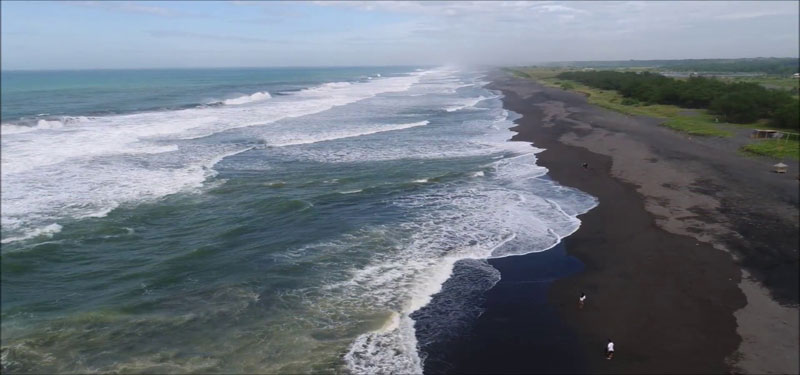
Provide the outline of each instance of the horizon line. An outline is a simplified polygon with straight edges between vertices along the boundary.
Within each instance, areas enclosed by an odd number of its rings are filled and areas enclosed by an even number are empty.
[[[104,68],[100,67],[78,68],[55,68],[41,69],[35,68],[31,69],[25,68],[3,69],[0,65],[0,72],[54,72],[77,71],[108,71],[131,70],[178,70],[207,69],[211,70],[218,69],[264,69],[313,68],[350,68],[391,67],[425,67],[451,65],[449,64],[399,64],[395,65],[387,64],[376,64],[374,65],[295,65],[253,66],[219,66],[197,67],[144,67],[140,68],[134,67]],[[586,60],[559,60],[537,61],[520,64],[467,64],[465,65],[500,67],[527,66],[538,64],[571,63],[610,62],[623,62],[640,61],[644,62],[661,61],[702,60],[734,60],[757,59],[800,59],[800,56],[787,56],[783,57],[769,56],[758,56],[754,57],[727,57],[705,58],[669,58],[629,59],[607,60],[598,59]]]
[[[136,68],[132,67],[114,68],[64,68],[42,69],[28,69],[24,68],[20,69],[4,69],[0,68],[0,72],[55,72],[78,71],[106,71],[129,70],[188,70],[207,69],[211,70],[218,69],[285,69],[298,68],[302,69],[315,68],[375,68],[398,67],[422,67],[439,66],[442,64],[423,64],[419,65],[403,64],[397,65],[306,65],[290,66],[286,65],[272,66],[225,66],[203,67],[156,67]]]

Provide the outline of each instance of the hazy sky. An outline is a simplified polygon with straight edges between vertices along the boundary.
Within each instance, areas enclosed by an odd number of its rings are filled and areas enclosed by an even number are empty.
[[[798,57],[798,1],[772,2],[473,2],[115,2],[1,2],[2,69],[50,69],[346,65],[406,65],[456,63],[477,64],[528,64],[545,61],[706,58],[771,56]]]

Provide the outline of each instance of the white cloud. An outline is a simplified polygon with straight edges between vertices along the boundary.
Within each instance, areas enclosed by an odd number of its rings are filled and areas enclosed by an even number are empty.
[[[187,38],[205,40],[212,40],[230,42],[259,43],[288,43],[291,41],[285,41],[254,37],[247,36],[225,35],[174,30],[154,30],[149,32],[150,35],[159,38]]]
[[[180,66],[190,60],[207,66],[436,64],[450,62],[510,65],[559,60],[597,60],[779,56],[798,56],[798,2],[598,1],[423,1],[255,2],[195,3],[89,1],[70,3],[72,17],[59,18],[58,7],[44,1],[36,6],[51,13],[57,22],[45,21],[38,12],[13,12],[15,3],[3,4],[3,61],[27,68],[33,63],[82,67],[112,65]],[[92,24],[99,11],[116,13],[121,27],[113,33]],[[57,24],[77,25],[72,27],[53,28]],[[201,23],[187,18],[205,17]],[[120,46],[139,52],[125,52]],[[120,53],[106,53],[111,48]]]
[[[781,15],[786,13],[781,12],[771,11],[757,11],[753,12],[733,13],[725,14],[714,17],[718,19],[729,20],[736,20],[756,18],[771,16]]]
[[[542,10],[546,12],[555,13],[586,13],[586,11],[569,7],[563,5],[557,4],[546,4],[535,7]]]
[[[145,3],[129,1],[83,1],[79,2],[63,2],[66,4],[117,12],[148,15],[152,16],[167,17],[194,16],[198,16],[196,14],[181,12],[165,7],[153,5],[146,2]]]
[[[662,1],[596,2],[592,1],[544,2],[511,1],[495,2],[365,2],[343,1],[339,2],[320,2],[319,5],[354,8],[360,11],[379,12],[412,17],[418,21],[404,33],[427,46],[436,45],[437,52],[446,51],[482,61],[507,59],[546,60],[563,59],[692,58],[715,57],[708,46],[714,44],[714,55],[724,46],[729,46],[725,39],[760,38],[764,41],[750,49],[731,45],[726,57],[745,56],[765,53],[780,56],[797,56],[797,46],[784,41],[798,39],[798,15],[797,2],[720,2]],[[743,25],[739,21],[760,18],[768,16],[781,16],[780,22],[761,25]]]

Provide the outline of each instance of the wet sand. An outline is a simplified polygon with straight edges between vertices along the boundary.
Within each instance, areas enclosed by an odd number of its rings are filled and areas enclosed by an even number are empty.
[[[485,295],[484,311],[467,335],[433,354],[437,360],[425,365],[428,372],[476,373],[766,373],[797,373],[798,207],[797,162],[791,162],[788,176],[769,173],[770,160],[744,157],[720,139],[694,139],[659,126],[656,119],[627,116],[591,106],[582,95],[542,86],[534,82],[497,73],[488,88],[503,91],[505,107],[520,114],[514,140],[529,141],[546,150],[538,155],[538,164],[549,168],[549,176],[563,185],[574,187],[598,197],[600,205],[581,217],[582,227],[563,242],[567,253],[583,262],[584,269],[550,283],[517,282],[537,278],[537,254],[489,261],[502,275],[501,281]],[[613,361],[606,360],[603,353],[607,337],[614,340],[618,351]],[[576,301],[581,290],[589,296],[585,308],[578,311]]]
[[[568,255],[563,243],[547,251],[532,254],[489,260],[490,264],[502,273],[502,279],[484,295],[482,306],[485,310],[477,320],[469,322],[472,326],[462,330],[459,336],[443,340],[439,336],[434,343],[421,342],[421,348],[428,356],[425,361],[425,373],[481,373],[485,374],[506,373],[583,373],[587,371],[587,362],[577,332],[566,324],[557,307],[549,303],[548,295],[553,281],[575,274],[583,270],[583,264],[574,257]],[[415,317],[418,335],[426,329],[425,317]],[[434,297],[428,308],[441,304],[441,294]],[[444,295],[449,293],[447,282],[443,287]],[[448,319],[438,315],[437,320]]]

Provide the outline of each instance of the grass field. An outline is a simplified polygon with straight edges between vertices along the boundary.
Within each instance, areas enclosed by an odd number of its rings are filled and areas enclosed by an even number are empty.
[[[704,113],[693,116],[677,116],[669,119],[662,124],[672,129],[680,131],[691,135],[702,136],[730,137],[732,133],[726,130],[721,129],[713,122],[713,116]]]
[[[729,137],[734,135],[731,129],[735,132],[737,128],[742,129],[772,129],[767,120],[763,120],[747,124],[717,123],[715,116],[703,109],[691,109],[670,105],[657,104],[651,105],[644,105],[625,98],[616,91],[596,89],[577,82],[557,78],[558,74],[568,70],[561,68],[540,68],[526,68],[506,69],[517,77],[535,80],[546,86],[583,93],[589,103],[611,110],[630,115],[638,115],[664,119],[661,125],[690,135],[697,136]],[[790,140],[771,140],[755,141],[742,147],[741,151],[750,154],[772,157],[778,159],[787,158],[800,159],[800,144],[796,136]],[[734,79],[779,87],[783,89],[797,87],[797,79],[789,82],[790,78],[761,76],[759,77],[742,77]]]
[[[800,80],[786,76],[768,76],[747,77],[721,78],[722,80],[732,82],[747,82],[759,84],[767,88],[785,90],[794,89],[796,91],[800,85]]]
[[[765,140],[752,143],[743,147],[742,150],[747,153],[778,158],[791,158],[796,160],[800,160],[800,143],[796,140],[787,140]]]

